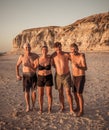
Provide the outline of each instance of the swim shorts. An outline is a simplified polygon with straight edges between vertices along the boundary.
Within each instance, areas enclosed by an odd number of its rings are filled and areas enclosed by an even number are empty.
[[[37,83],[38,87],[51,86],[52,88],[53,84],[53,77],[51,73],[50,75],[44,76],[38,75],[38,78]]]
[[[34,90],[35,90],[37,85],[36,86],[37,82],[37,77],[36,73],[25,72],[24,74],[23,72],[23,91],[29,92],[31,90],[29,89]]]
[[[82,94],[84,89],[85,81],[85,75],[81,76],[73,76],[74,90],[74,92],[76,92],[80,94]]]
[[[56,72],[55,77],[55,89],[59,89],[58,90],[62,88],[60,87],[65,87],[69,88],[73,86],[73,82],[72,81],[70,72],[66,73],[68,74],[58,75]]]

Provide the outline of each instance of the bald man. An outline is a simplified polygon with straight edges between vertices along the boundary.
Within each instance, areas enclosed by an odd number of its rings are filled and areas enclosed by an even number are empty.
[[[24,54],[19,56],[16,66],[16,78],[19,80],[23,79],[23,89],[25,97],[26,105],[26,111],[27,113],[30,109],[30,91],[31,89],[31,94],[32,106],[32,110],[35,106],[36,96],[36,81],[37,83],[36,69],[34,69],[30,67],[24,65],[26,64],[30,64],[30,66],[32,66],[31,65],[38,56],[37,54],[31,52],[31,48],[29,43],[25,43],[23,47],[24,51]],[[22,74],[23,72],[22,77],[19,72],[19,68],[22,63]]]

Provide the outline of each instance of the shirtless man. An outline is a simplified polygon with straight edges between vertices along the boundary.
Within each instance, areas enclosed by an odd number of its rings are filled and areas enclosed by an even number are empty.
[[[63,90],[65,89],[66,94],[68,102],[69,102],[70,109],[70,113],[73,114],[74,114],[73,107],[73,102],[71,92],[71,85],[72,85],[70,72],[69,67],[69,54],[66,52],[62,51],[62,46],[60,42],[56,42],[54,45],[55,52],[52,55],[53,60],[55,69],[56,71],[55,80],[55,84],[56,90],[57,88],[59,93],[59,97],[61,108],[60,106],[60,111],[63,111],[64,109],[64,92]]]
[[[74,43],[70,45],[70,49],[71,51],[70,55],[72,64],[72,72],[73,76],[74,90],[74,94],[77,106],[78,107],[74,110],[77,112],[77,116],[82,116],[84,111],[84,105],[83,92],[85,81],[85,72],[87,69],[86,61],[85,56],[85,54],[81,53],[78,52],[78,48],[77,44]]]
[[[26,43],[25,43],[23,47],[24,49],[24,54],[19,56],[19,58],[16,65],[16,76],[19,81],[20,79],[21,81],[22,77],[21,75],[20,77],[19,68],[22,63],[23,80],[23,90],[25,93],[26,108],[26,112],[28,112],[30,109],[30,89],[31,91],[31,95],[32,105],[32,109],[34,108],[36,99],[36,91],[35,91],[37,79],[36,73],[36,69],[33,69],[27,66],[25,66],[25,64],[29,64],[33,62],[37,57],[38,59],[38,55],[34,53],[31,53],[31,49],[30,44]]]

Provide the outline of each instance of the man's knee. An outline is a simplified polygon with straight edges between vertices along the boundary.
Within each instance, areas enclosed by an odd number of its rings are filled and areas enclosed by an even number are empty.
[[[71,95],[71,91],[70,88],[66,88],[66,95]]]

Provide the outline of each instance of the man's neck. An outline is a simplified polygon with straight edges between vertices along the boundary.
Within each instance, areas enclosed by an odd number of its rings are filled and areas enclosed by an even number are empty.
[[[74,55],[77,56],[81,53],[78,52],[74,52]]]
[[[56,53],[60,55],[63,54],[63,51],[57,51]]]
[[[26,57],[27,56],[30,56],[31,53],[29,52],[25,52]]]

